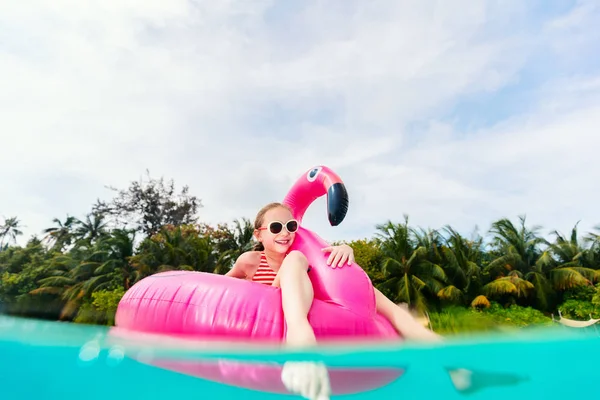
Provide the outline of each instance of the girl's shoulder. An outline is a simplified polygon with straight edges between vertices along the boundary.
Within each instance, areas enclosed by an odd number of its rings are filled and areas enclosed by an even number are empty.
[[[256,251],[248,251],[240,255],[237,260],[236,263],[245,268],[256,268],[260,264],[261,256],[261,251]]]

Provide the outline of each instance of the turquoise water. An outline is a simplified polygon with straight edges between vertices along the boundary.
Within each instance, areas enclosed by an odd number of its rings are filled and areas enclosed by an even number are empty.
[[[301,396],[266,393],[226,385],[156,367],[150,363],[161,356],[190,361],[229,360],[245,363],[282,363],[289,360],[307,360],[322,361],[330,368],[348,367],[397,368],[406,370],[400,378],[382,387],[364,392],[330,397],[336,399],[525,399],[597,398],[600,390],[596,385],[600,377],[600,337],[594,329],[549,328],[449,339],[444,344],[428,345],[405,344],[364,347],[323,347],[313,352],[286,352],[277,349],[243,348],[226,348],[216,345],[195,349],[160,342],[129,341],[116,343],[107,328],[22,319],[0,316],[0,399],[108,399],[129,400],[133,399],[238,398],[242,396],[252,399],[301,399]],[[450,380],[447,369],[464,368],[472,371],[471,390],[457,390]]]

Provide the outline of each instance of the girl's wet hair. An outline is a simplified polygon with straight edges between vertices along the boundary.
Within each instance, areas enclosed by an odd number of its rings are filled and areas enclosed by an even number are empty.
[[[272,209],[276,208],[281,207],[285,208],[291,212],[292,212],[290,207],[282,203],[277,202],[273,202],[266,205],[260,209],[256,216],[254,224],[254,229],[259,229],[262,225],[264,221],[264,217],[267,212]],[[254,245],[253,250],[256,251],[263,251],[264,249],[262,242],[259,242]]]

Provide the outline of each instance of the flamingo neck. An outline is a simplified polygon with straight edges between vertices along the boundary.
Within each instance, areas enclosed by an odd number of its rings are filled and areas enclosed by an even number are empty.
[[[292,209],[292,213],[295,219],[297,219],[299,223],[301,223],[304,215],[309,206],[319,197],[327,193],[324,185],[315,184],[305,181],[300,181],[293,186],[284,199],[282,203],[287,205]]]

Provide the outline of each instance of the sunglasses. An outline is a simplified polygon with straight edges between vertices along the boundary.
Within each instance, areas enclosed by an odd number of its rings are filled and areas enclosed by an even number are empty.
[[[272,234],[276,234],[280,233],[283,229],[284,225],[282,222],[277,221],[273,221],[267,226],[269,227],[262,227],[258,229],[262,230],[269,229],[269,230]],[[297,220],[293,219],[286,222],[285,225],[286,230],[290,233],[295,233],[298,229],[298,224]]]

